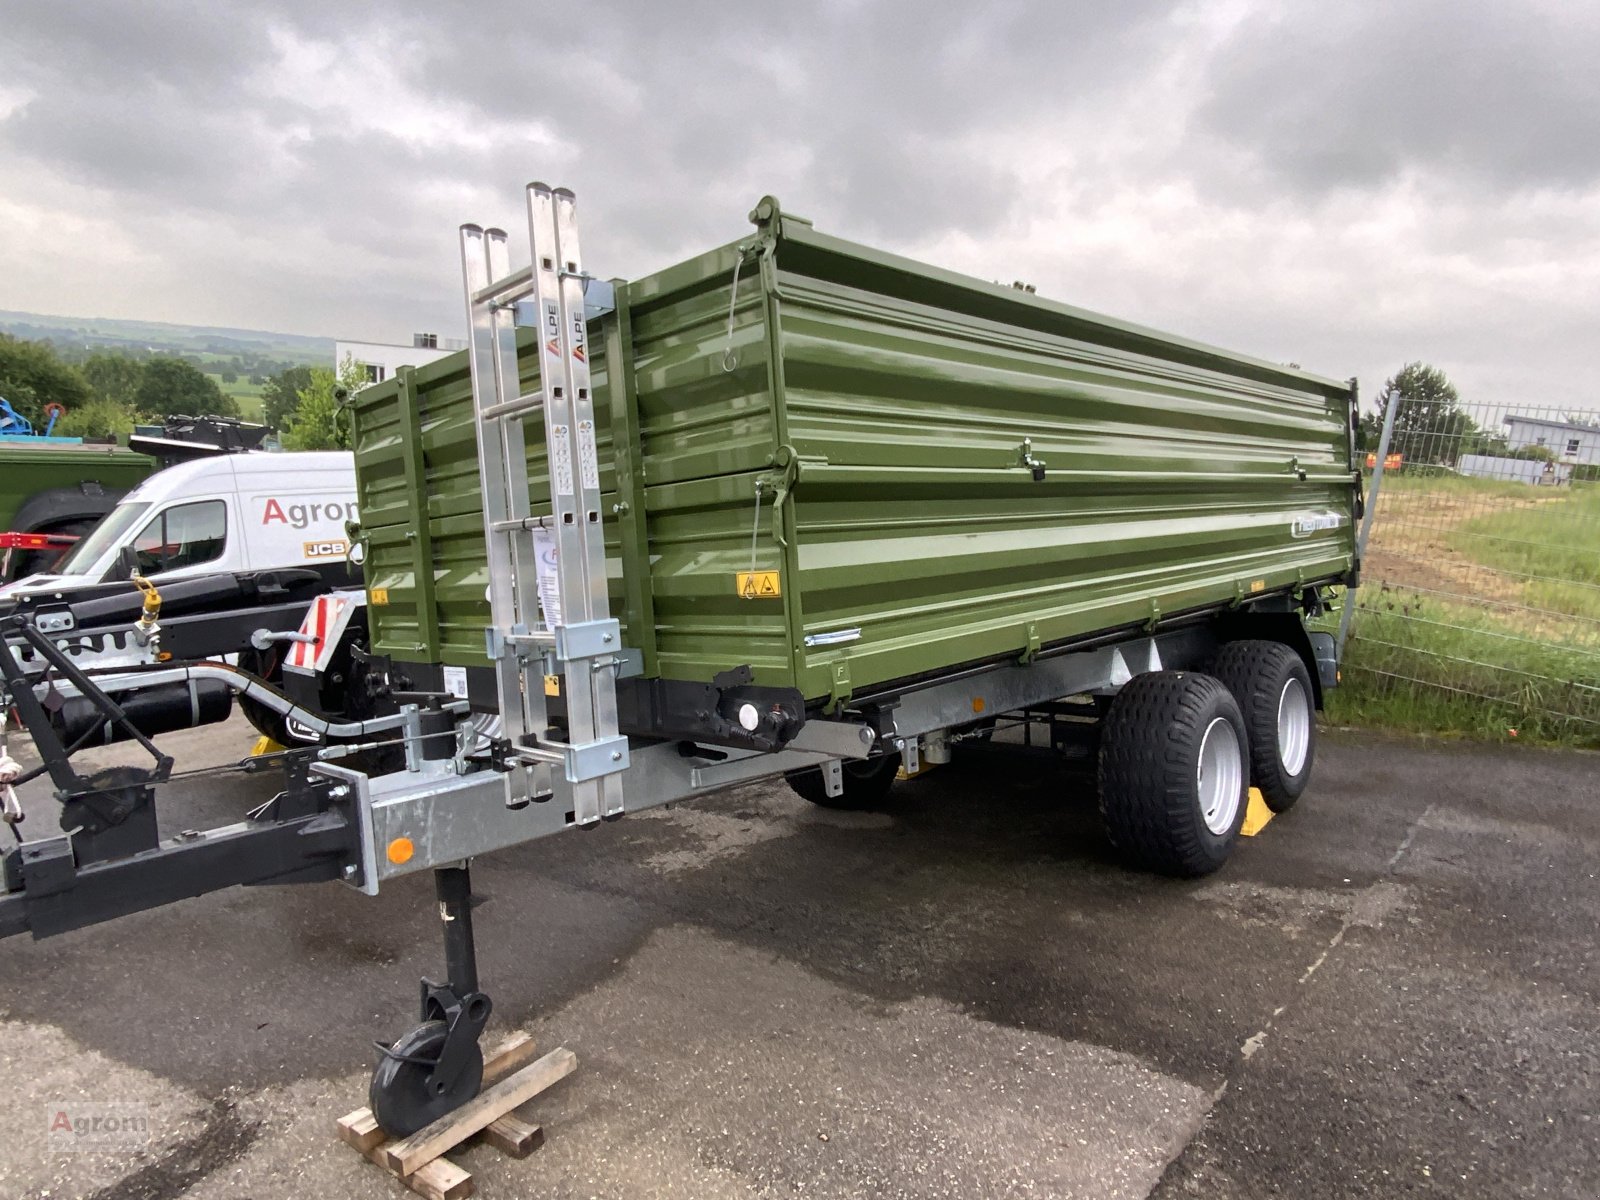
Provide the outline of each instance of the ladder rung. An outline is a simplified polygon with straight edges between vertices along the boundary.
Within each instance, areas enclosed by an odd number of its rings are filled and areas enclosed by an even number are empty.
[[[480,415],[483,420],[493,420],[511,416],[522,415],[542,409],[544,402],[543,392],[523,394],[514,399],[485,406]]]
[[[545,629],[521,633],[506,634],[503,639],[506,644],[514,646],[530,646],[543,649],[556,647],[556,636],[553,630]]]
[[[471,302],[519,300],[532,293],[533,274],[531,264],[472,293]]]
[[[502,533],[520,532],[540,528],[553,528],[553,522],[549,515],[516,519],[499,520],[492,522],[491,527],[495,532]]]
[[[558,765],[565,765],[567,757],[564,750],[525,746],[513,746],[512,751],[513,756],[519,760],[528,763],[540,763]]]

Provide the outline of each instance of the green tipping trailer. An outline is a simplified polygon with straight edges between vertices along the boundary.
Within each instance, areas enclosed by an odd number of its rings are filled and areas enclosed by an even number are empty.
[[[747,663],[756,685],[799,689],[809,706],[838,707],[978,663],[1026,658],[1118,629],[1147,628],[1345,581],[1354,568],[1354,387],[944,271],[823,234],[766,198],[751,215],[756,233],[639,280],[615,283],[615,306],[589,322],[612,607],[648,678],[706,682]],[[375,650],[430,680],[441,666],[486,670],[487,562],[467,351],[358,392],[351,406]],[[528,471],[535,511],[550,512],[541,434],[530,421]],[[521,330],[523,386],[538,386],[531,330]]]
[[[1355,388],[941,271],[827,236],[763,199],[752,235],[640,280],[602,284],[581,274],[573,194],[528,187],[532,265],[512,272],[503,232],[461,227],[470,348],[351,397],[371,646],[330,679],[369,716],[318,714],[228,664],[173,662],[141,676],[133,689],[227,687],[329,741],[258,765],[284,769],[284,791],[240,823],[160,841],[154,792],[172,765],[146,742],[154,766],[80,778],[3,638],[0,675],[52,770],[66,835],[32,839],[0,855],[0,934],[46,936],[234,884],[337,880],[371,895],[400,875],[434,871],[448,978],[422,981],[419,1026],[384,1048],[369,1091],[371,1110],[390,1136],[407,1137],[479,1094],[489,1002],[477,977],[470,860],[630,812],[771,778],[820,805],[863,807],[1005,725],[1049,726],[1051,745],[1095,759],[1099,809],[1110,843],[1135,866],[1191,877],[1220,869],[1237,844],[1254,789],[1277,812],[1300,799],[1314,766],[1316,704],[1338,677],[1334,637],[1308,628],[1336,585],[1356,582]],[[84,700],[107,737],[135,727],[23,614],[4,618]],[[295,639],[318,644],[326,613]]]

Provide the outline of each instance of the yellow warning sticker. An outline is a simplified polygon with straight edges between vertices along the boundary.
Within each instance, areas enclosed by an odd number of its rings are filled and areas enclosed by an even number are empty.
[[[374,587],[369,590],[369,603],[375,606],[389,605],[389,596],[387,588],[379,587]]]
[[[781,596],[780,576],[778,571],[736,572],[736,590],[738,595],[745,599],[754,599],[777,598]]]
[[[557,697],[561,695],[561,676],[554,674],[544,676],[544,692],[547,697]]]

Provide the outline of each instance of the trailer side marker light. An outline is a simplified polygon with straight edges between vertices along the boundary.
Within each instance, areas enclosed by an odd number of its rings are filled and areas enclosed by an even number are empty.
[[[406,837],[399,837],[390,841],[386,851],[387,857],[391,863],[402,865],[410,861],[414,854],[415,848],[412,840]]]
[[[1252,786],[1249,790],[1246,815],[1240,830],[1241,835],[1249,837],[1256,835],[1269,823],[1275,814],[1267,805],[1259,789]]]
[[[985,700],[981,697],[974,696],[971,701],[972,711],[979,714],[983,713],[985,709]]]

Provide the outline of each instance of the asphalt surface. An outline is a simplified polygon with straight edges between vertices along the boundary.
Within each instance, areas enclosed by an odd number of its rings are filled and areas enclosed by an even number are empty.
[[[1000,744],[967,748],[957,762],[910,783],[883,815],[818,811],[780,787],[755,786],[507,852],[476,864],[480,961],[498,1032],[522,1028],[578,1054],[579,1071],[529,1107],[549,1142],[521,1163],[479,1147],[461,1155],[483,1197],[1251,1197],[1600,1196],[1600,864],[1600,755],[1421,744],[1325,735],[1311,792],[1209,880],[1184,883],[1130,874],[1112,860],[1099,834],[1088,777],[1041,752]],[[0,943],[0,1197],[386,1197],[404,1193],[332,1137],[333,1119],[363,1103],[373,1040],[411,1025],[417,976],[440,969],[430,882],[414,877],[369,900],[336,885],[224,892],[42,942]],[[46,1136],[54,1112],[96,1104],[133,1106],[148,1119],[148,1142],[90,1151]],[[170,829],[229,821],[271,792],[262,779],[178,784],[164,803]],[[235,724],[169,739],[182,767],[228,759],[248,747],[248,732]],[[49,824],[49,803],[30,790],[34,822]]]

